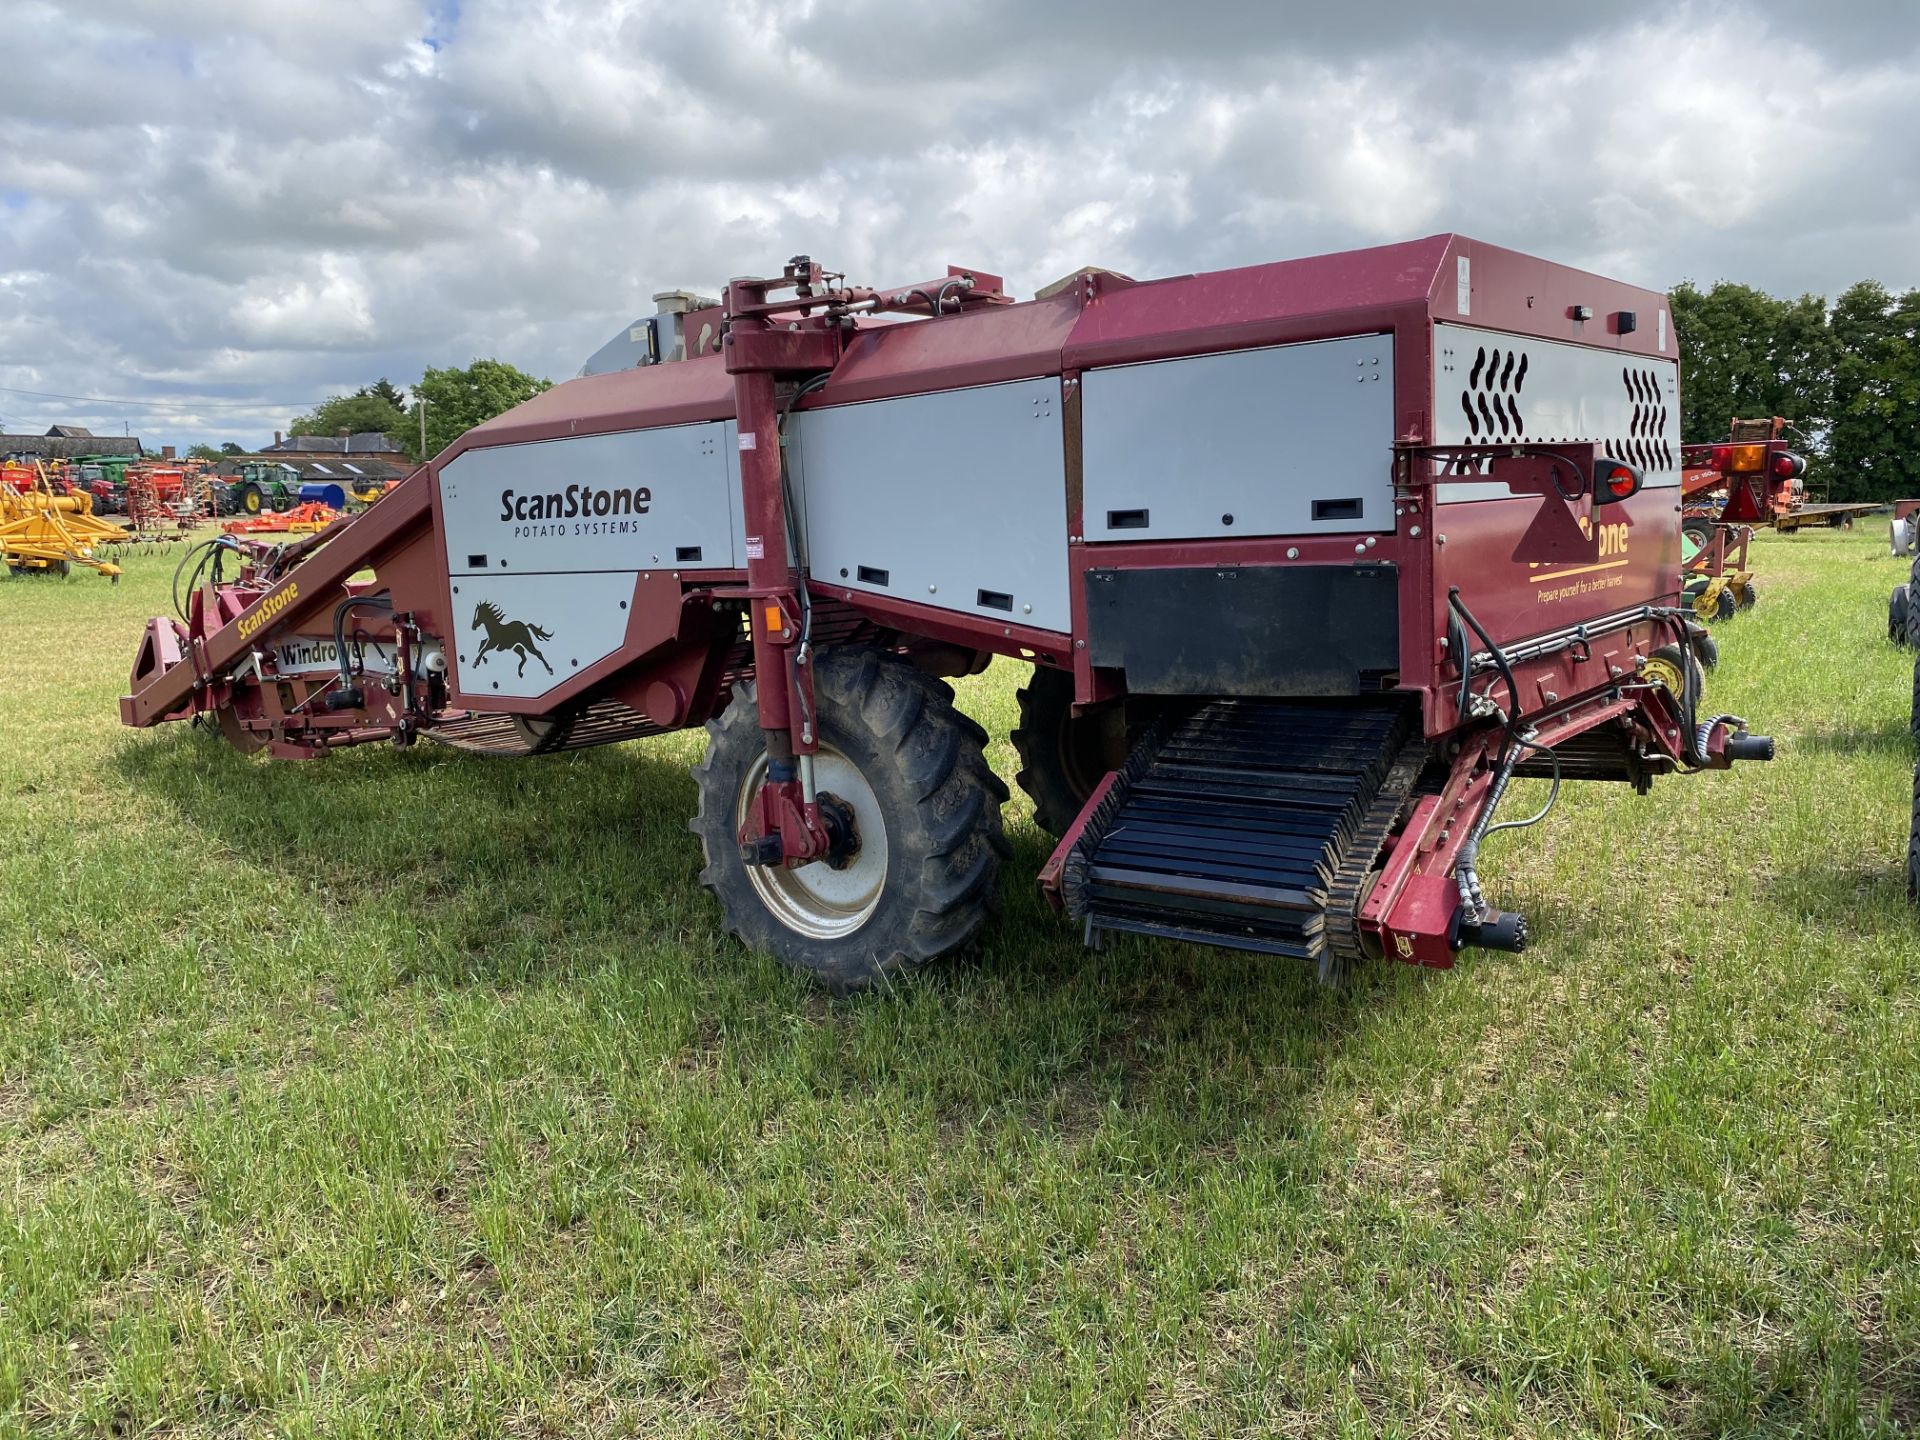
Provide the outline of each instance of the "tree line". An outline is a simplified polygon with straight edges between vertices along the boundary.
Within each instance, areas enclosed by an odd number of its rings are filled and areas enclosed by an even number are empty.
[[[465,431],[552,387],[552,383],[496,359],[476,359],[469,367],[429,368],[407,391],[395,386],[385,377],[350,394],[332,396],[309,413],[293,417],[287,425],[287,434],[332,437],[345,431],[351,434],[381,433],[389,437],[413,462],[438,453]],[[188,454],[209,460],[245,451],[231,440],[218,448],[197,444]],[[425,405],[423,447],[420,406]]]
[[[1809,488],[1835,501],[1881,501],[1920,495],[1920,289],[1894,294],[1876,280],[1851,285],[1830,307],[1823,297],[1777,298],[1752,287],[1722,281],[1705,290],[1684,282],[1670,293],[1671,312],[1680,341],[1683,442],[1704,443],[1725,439],[1731,417],[1781,416],[1795,423],[1809,461]]]

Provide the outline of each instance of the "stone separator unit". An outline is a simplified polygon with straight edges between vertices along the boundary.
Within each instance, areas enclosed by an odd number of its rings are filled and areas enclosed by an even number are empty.
[[[878,983],[965,945],[991,917],[1005,846],[985,737],[943,681],[1007,656],[1034,666],[1013,737],[1037,820],[1061,838],[1039,881],[1092,939],[1126,931],[1303,958],[1334,982],[1370,955],[1444,967],[1464,944],[1522,947],[1526,923],[1486,901],[1476,858],[1514,777],[1633,783],[1770,756],[1772,743],[1705,705],[1696,625],[1681,596],[1678,346],[1663,296],[1464,238],[1446,234],[1374,249],[1145,282],[1092,269],[1017,304],[994,274],[963,267],[908,285],[869,289],[800,255],[772,278],[734,280],[718,303],[671,315],[671,343],[633,344],[639,365],[566,382],[464,435],[367,512],[285,546],[223,536],[190,556],[176,615],[149,622],[121,711],[130,726],[203,716],[241,748],[294,759],[365,741],[430,738],[498,754],[539,755],[706,725],[695,833],[727,929],[839,990]]]

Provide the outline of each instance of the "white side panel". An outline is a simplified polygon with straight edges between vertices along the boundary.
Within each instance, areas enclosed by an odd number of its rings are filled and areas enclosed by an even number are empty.
[[[443,467],[439,480],[450,572],[571,573],[668,565],[681,569],[725,569],[734,566],[731,515],[739,501],[729,499],[733,468],[722,448],[733,422],[699,424],[468,450]]]
[[[1391,482],[1393,429],[1393,353],[1390,335],[1365,335],[1340,340],[1231,352],[1088,371],[1083,377],[1084,526],[1087,540],[1143,540],[1391,531],[1394,523]]]
[[[621,647],[638,573],[658,567],[683,572],[733,568],[737,485],[724,444],[733,424],[715,422],[469,450],[452,460],[438,475],[456,632],[449,638],[455,682],[468,695],[536,699]]]
[[[804,476],[803,501],[810,573],[815,582],[922,603],[969,616],[1062,631],[1070,629],[1063,435],[1057,377],[870,402],[797,413],[789,421],[790,471]]]
[[[1676,361],[1441,323],[1436,326],[1434,392],[1435,444],[1497,443],[1504,440],[1599,442],[1610,457],[1623,460],[1643,470],[1645,489],[1679,486],[1680,480],[1680,420]],[[1462,482],[1438,486],[1441,503],[1511,497],[1504,484]]]
[[[615,651],[624,639],[638,571],[525,574],[495,573],[453,577],[453,677],[461,691],[471,696],[539,697]]]

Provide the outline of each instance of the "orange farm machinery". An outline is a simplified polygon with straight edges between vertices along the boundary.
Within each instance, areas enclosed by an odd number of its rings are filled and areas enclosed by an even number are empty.
[[[839,991],[879,983],[963,946],[988,922],[1006,849],[986,738],[944,682],[1005,656],[1033,666],[1014,739],[1038,820],[1060,838],[1038,881],[1089,937],[1128,932],[1305,959],[1331,982],[1371,955],[1446,967],[1463,945],[1522,948],[1526,922],[1487,901],[1477,859],[1499,810],[1515,777],[1631,783],[1771,756],[1771,741],[1705,703],[1698,622],[1681,597],[1677,347],[1663,296],[1451,234],[1382,248],[1146,282],[1093,270],[1018,304],[993,274],[962,268],[908,285],[868,289],[800,256],[685,321],[694,354],[568,381],[466,434],[367,512],[277,547],[226,535],[198,550],[181,613],[149,622],[121,709],[129,726],[208,716],[238,748],[298,759],[359,742],[432,740],[511,755],[578,749],[705,725],[694,828],[725,929]]]

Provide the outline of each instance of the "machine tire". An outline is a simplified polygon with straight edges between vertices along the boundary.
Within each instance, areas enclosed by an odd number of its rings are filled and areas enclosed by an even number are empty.
[[[1107,773],[1123,764],[1129,749],[1124,717],[1119,707],[1091,715],[1073,716],[1073,679],[1070,672],[1036,665],[1027,685],[1016,693],[1020,719],[1009,736],[1021,762],[1015,781],[1033,802],[1035,824],[1053,836],[1062,836],[1082,811],[1094,788]]]
[[[1704,692],[1705,674],[1691,647],[1684,651],[1677,644],[1668,644],[1658,648],[1649,655],[1644,673],[1648,678],[1674,693],[1677,701],[1683,700],[1675,686],[1675,680],[1686,685],[1689,676],[1695,703],[1691,710],[1682,702],[1677,708],[1683,710],[1682,723],[1690,730],[1696,721],[1699,701]]]
[[[1913,689],[1910,713],[1910,734],[1916,739],[1920,739],[1920,657],[1916,657],[1913,682]]]
[[[512,730],[525,746],[527,755],[538,755],[550,753],[563,747],[569,739],[577,717],[576,712],[562,712],[544,716],[533,716],[514,714],[509,717]]]
[[[1711,543],[1714,529],[1713,522],[1699,518],[1689,518],[1683,522],[1682,530],[1684,535],[1691,539],[1695,544],[1703,549]]]
[[[1908,620],[1910,605],[1910,594],[1908,585],[1903,583],[1893,589],[1890,597],[1888,615],[1888,639],[1897,645],[1904,647],[1908,642]]]
[[[239,488],[236,509],[250,516],[259,515],[266,508],[262,488],[256,483],[250,482]]]
[[[1913,801],[1906,864],[1907,897],[1910,903],[1920,906],[1920,768],[1916,768],[1914,778]],[[1920,665],[1916,673],[1920,676]]]
[[[1706,671],[1710,672],[1717,668],[1719,653],[1717,642],[1711,633],[1703,632],[1693,638],[1693,652],[1700,666]]]
[[[1726,586],[1720,590],[1715,602],[1715,618],[1722,621],[1729,620],[1734,616],[1738,607],[1738,601],[1731,586]]]
[[[1909,582],[1907,586],[1908,602],[1906,621],[1906,643],[1910,647],[1920,651],[1920,604],[1915,603],[1916,597],[1920,597],[1920,553],[1916,553],[1910,568]]]
[[[767,866],[756,876],[742,860],[737,836],[741,805],[764,770],[764,739],[759,726],[754,681],[739,682],[725,711],[708,724],[709,750],[694,770],[700,801],[690,827],[700,840],[704,859],[699,881],[719,900],[725,930],[742,943],[812,977],[835,995],[884,985],[966,945],[998,906],[998,871],[1009,850],[1001,829],[1000,807],[1009,792],[984,761],[985,731],[954,708],[947,684],[869,648],[850,647],[820,652],[814,673],[823,772],[839,769],[845,789],[864,786],[866,793],[840,796],[857,812],[880,820],[885,851],[868,900],[860,897],[854,880],[852,903],[818,897],[804,878],[814,865],[790,871]],[[776,914],[776,903],[799,915],[813,905],[814,934]],[[823,777],[820,790],[837,794]],[[873,845],[868,832],[861,854]]]
[[[252,755],[265,748],[270,743],[268,737],[245,727],[231,706],[224,706],[215,711],[216,725],[225,741],[242,755]]]
[[[1743,584],[1741,594],[1736,597],[1737,607],[1742,609],[1751,608],[1757,603],[1757,588],[1754,581],[1750,578]]]

